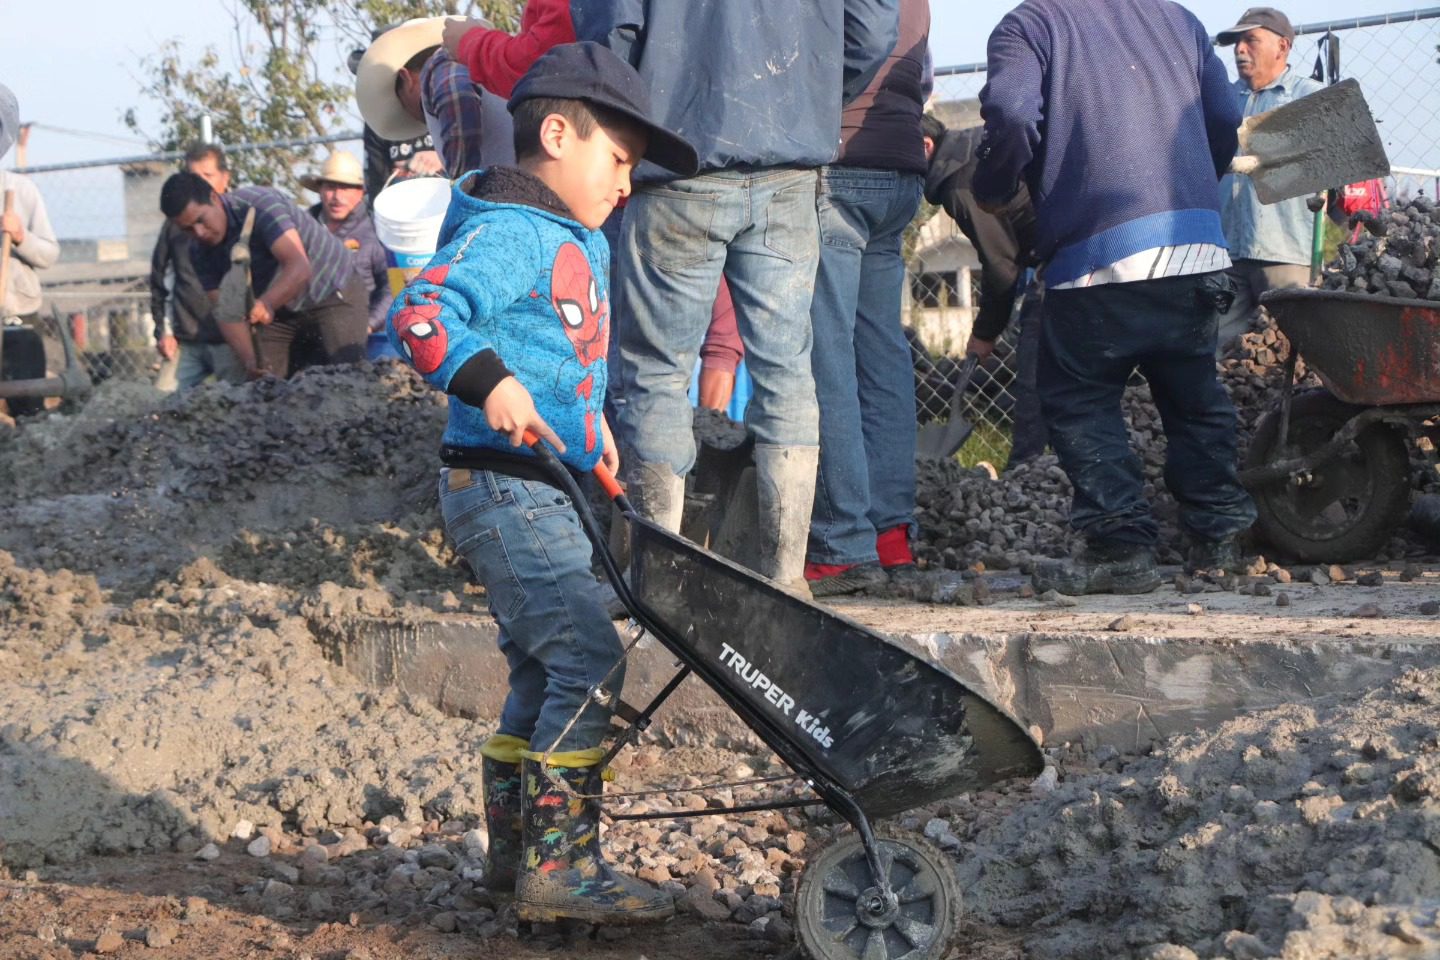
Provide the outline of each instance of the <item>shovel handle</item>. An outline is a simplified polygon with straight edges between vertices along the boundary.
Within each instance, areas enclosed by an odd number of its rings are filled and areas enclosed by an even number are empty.
[[[613,500],[623,497],[625,492],[609,469],[603,462],[599,461],[595,465],[592,471],[605,493]],[[554,455],[548,446],[544,444],[539,436],[532,431],[526,430],[523,436],[524,442],[534,450],[542,458],[555,459]]]
[[[959,418],[962,414],[965,402],[965,394],[973,377],[974,372],[980,361],[978,354],[968,352],[961,365],[958,369],[950,406],[950,414],[952,419]]]

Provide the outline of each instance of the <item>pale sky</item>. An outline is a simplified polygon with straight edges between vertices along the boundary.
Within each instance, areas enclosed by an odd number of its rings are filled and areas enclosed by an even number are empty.
[[[35,0],[7,0],[0,43],[0,79],[16,92],[24,121],[119,138],[112,141],[37,128],[32,134],[29,163],[38,164],[127,155],[145,150],[119,119],[127,107],[137,107],[153,127],[154,109],[138,95],[139,62],[171,37],[182,38],[185,47],[196,54],[211,43],[234,63],[234,38],[225,0],[146,0],[142,3],[118,3],[113,0],[74,0],[65,6],[62,19],[46,3]],[[1013,0],[932,0],[932,47],[937,64],[967,63],[984,59],[985,39],[996,21],[1015,4]],[[1414,0],[1307,0],[1287,6],[1296,24],[1398,11],[1426,5]],[[1213,33],[1234,23],[1247,4],[1246,0],[1193,0],[1188,4]],[[339,42],[331,40],[337,67]]]

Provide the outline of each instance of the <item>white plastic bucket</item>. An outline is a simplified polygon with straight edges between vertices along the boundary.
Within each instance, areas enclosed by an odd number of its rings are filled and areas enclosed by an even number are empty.
[[[449,205],[451,188],[448,179],[433,177],[418,177],[393,183],[382,190],[375,198],[372,212],[377,238],[387,251],[388,275],[392,294],[398,295],[405,284],[423,269],[433,257],[437,247],[440,230]]]

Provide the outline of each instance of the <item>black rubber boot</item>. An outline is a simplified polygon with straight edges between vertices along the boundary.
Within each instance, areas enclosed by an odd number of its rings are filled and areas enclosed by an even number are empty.
[[[482,760],[482,776],[489,846],[483,884],[487,889],[497,892],[510,892],[514,890],[523,846],[522,835],[522,768],[520,762],[511,763],[485,756]]]
[[[1032,576],[1032,586],[1041,593],[1051,590],[1071,596],[1102,593],[1123,594],[1139,594],[1151,592],[1159,586],[1161,580],[1152,548],[1145,545],[1125,543],[1088,544],[1079,558],[1056,561],[1045,561],[1037,565]]]
[[[1217,541],[1193,540],[1188,548],[1185,568],[1187,573],[1193,575],[1199,573],[1230,573],[1239,574],[1245,572],[1245,564],[1236,539],[1232,537]]]
[[[835,574],[808,581],[812,596],[817,599],[849,595],[863,592],[889,584],[889,578],[877,560],[866,563],[858,564]]]
[[[542,922],[570,919],[607,924],[636,924],[666,919],[675,913],[671,896],[636,879],[618,873],[603,859],[599,844],[601,770],[598,765],[575,767],[549,766],[548,773],[570,787],[570,792],[548,778],[537,760],[523,759],[524,799],[523,833],[524,847],[516,889],[517,916],[521,921]]]

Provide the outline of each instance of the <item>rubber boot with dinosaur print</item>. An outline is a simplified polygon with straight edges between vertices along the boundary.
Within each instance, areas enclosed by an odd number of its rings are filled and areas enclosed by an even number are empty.
[[[544,922],[571,919],[603,924],[636,924],[666,919],[674,914],[673,897],[636,879],[616,872],[603,858],[599,843],[600,796],[602,785],[599,749],[551,755],[548,773],[528,752],[522,766],[524,799],[523,830],[524,846],[516,889],[517,916],[521,921]]]
[[[508,893],[514,890],[522,849],[522,752],[530,747],[528,741],[510,735],[496,734],[482,746],[482,781],[489,846],[482,884],[491,891]]]

